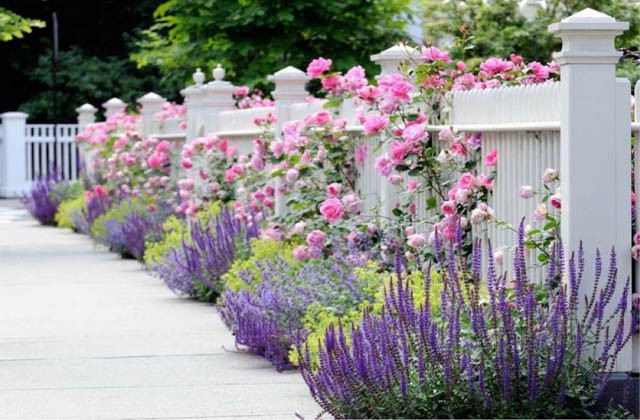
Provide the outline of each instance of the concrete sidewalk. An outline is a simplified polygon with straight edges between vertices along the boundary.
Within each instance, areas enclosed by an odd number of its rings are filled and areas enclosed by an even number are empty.
[[[89,238],[65,230],[40,226],[11,203],[0,201],[0,418],[155,418],[294,418],[295,412],[313,418],[320,410],[311,398],[299,372],[278,373],[263,359],[235,350],[233,339],[212,306],[176,297],[160,281],[144,272],[140,264],[134,261],[123,261],[119,257],[93,245]]]

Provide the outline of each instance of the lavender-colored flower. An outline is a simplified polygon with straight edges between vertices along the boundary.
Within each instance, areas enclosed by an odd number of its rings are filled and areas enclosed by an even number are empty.
[[[66,181],[62,181],[57,171],[53,170],[43,177],[39,177],[34,183],[30,191],[22,200],[26,207],[33,217],[37,219],[42,225],[51,225],[55,223],[55,215],[61,200],[56,188],[67,184]]]

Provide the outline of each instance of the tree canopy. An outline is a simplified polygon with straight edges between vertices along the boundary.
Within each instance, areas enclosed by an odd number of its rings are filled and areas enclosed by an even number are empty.
[[[410,12],[410,0],[168,0],[155,10],[155,23],[143,33],[145,38],[138,43],[139,50],[131,56],[141,66],[158,66],[166,79],[188,80],[195,67],[210,70],[219,62],[227,69],[228,78],[234,82],[252,85],[263,85],[266,75],[289,65],[304,69],[310,60],[319,56],[332,58],[338,70],[361,64],[370,72],[377,71],[368,56],[387,48],[400,39],[407,38],[405,30]]]
[[[0,41],[9,41],[15,38],[22,38],[24,33],[32,33],[32,27],[40,28],[45,27],[45,22],[37,19],[32,19],[23,17],[5,8],[0,7]]]

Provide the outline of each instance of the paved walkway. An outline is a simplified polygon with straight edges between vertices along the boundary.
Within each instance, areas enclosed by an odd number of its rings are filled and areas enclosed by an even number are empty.
[[[176,297],[157,279],[145,273],[137,262],[124,260],[94,245],[88,238],[66,230],[39,226],[12,202],[0,199],[0,418],[267,418],[293,418],[297,412],[311,419],[319,412],[299,374],[294,371],[278,373],[263,359],[235,350],[232,336],[226,329],[212,306]]]

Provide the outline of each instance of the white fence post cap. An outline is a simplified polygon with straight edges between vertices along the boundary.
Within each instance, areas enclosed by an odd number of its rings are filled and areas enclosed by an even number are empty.
[[[5,119],[24,119],[28,118],[28,114],[23,112],[15,111],[11,112],[7,112],[0,114],[0,118]]]
[[[118,106],[125,107],[126,105],[122,100],[116,97],[113,97],[101,105],[105,108],[110,107],[114,107]]]
[[[419,52],[414,48],[408,45],[401,43],[399,43],[377,54],[370,56],[371,60],[379,64],[380,62],[389,61],[401,61],[409,59],[414,59],[419,57]]]
[[[267,80],[275,82],[283,80],[302,80],[306,82],[311,79],[307,74],[300,70],[292,66],[288,66],[278,71],[272,75],[267,75]]]
[[[165,101],[165,98],[164,98],[157,94],[153,92],[150,92],[137,99],[138,103],[139,103],[143,105],[148,104],[152,104],[161,103]]]
[[[197,68],[195,72],[193,73],[192,78],[196,86],[198,86],[202,85],[205,79],[205,75],[204,74],[201,70],[201,68]]]
[[[98,110],[94,106],[88,103],[86,103],[75,109],[75,111],[79,113],[83,112],[86,113],[95,112]]]

